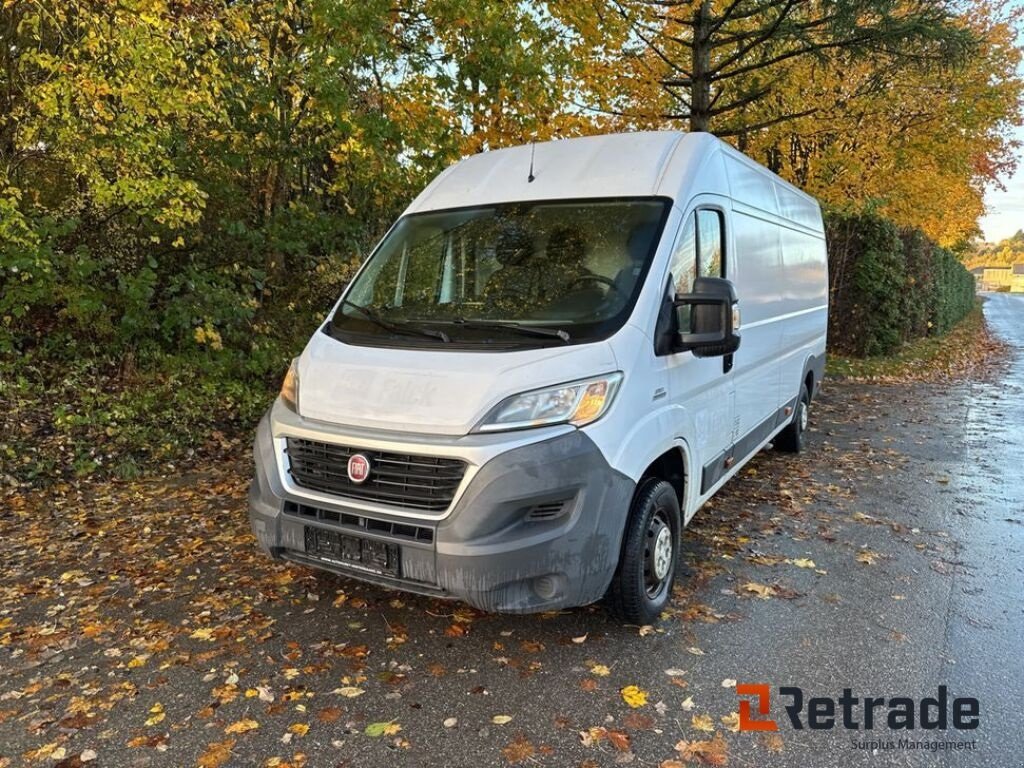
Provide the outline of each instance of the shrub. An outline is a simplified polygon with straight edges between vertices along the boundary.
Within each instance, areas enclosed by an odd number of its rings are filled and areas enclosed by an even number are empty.
[[[974,303],[974,279],[953,253],[933,243],[919,230],[900,228],[871,212],[852,214],[829,212],[826,216],[826,233],[829,251],[830,293],[829,347],[836,352],[862,357],[889,354],[908,340],[946,333],[969,312]]]

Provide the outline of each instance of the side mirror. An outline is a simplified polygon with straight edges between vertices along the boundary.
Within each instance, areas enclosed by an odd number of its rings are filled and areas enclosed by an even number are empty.
[[[735,333],[733,325],[733,307],[737,302],[734,286],[726,278],[700,277],[695,280],[693,292],[688,294],[677,294],[674,303],[679,329],[677,351],[692,351],[696,357],[712,357],[728,355],[736,351],[740,343],[740,336]]]

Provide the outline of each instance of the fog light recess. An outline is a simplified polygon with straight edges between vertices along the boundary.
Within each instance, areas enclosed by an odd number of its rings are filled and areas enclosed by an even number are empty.
[[[558,594],[560,590],[560,580],[558,576],[554,574],[549,574],[537,577],[533,581],[533,589],[536,595],[542,599],[547,600],[555,598]]]

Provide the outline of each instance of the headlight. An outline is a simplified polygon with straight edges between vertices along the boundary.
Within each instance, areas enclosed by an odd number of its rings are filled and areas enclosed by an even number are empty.
[[[298,370],[298,357],[292,361],[282,384],[280,392],[280,396],[285,405],[294,411],[298,412],[299,383]]]
[[[476,432],[488,432],[519,429],[565,423],[581,426],[595,421],[605,413],[611,404],[623,378],[621,373],[617,372],[603,376],[527,392],[509,397],[493,408],[475,428]]]

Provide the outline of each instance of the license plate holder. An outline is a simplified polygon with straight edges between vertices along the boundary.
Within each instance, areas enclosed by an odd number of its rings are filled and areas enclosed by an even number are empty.
[[[369,573],[397,578],[400,577],[401,551],[397,544],[371,539],[331,530],[306,526],[304,534],[306,555],[326,563]]]

